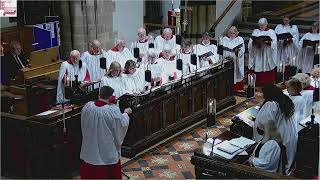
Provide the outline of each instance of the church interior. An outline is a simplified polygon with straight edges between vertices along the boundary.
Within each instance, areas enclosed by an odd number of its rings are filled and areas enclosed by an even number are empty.
[[[11,11],[6,13],[6,0],[0,0],[0,8],[5,11],[0,17],[1,27],[1,178],[6,179],[179,179],[283,179],[291,178],[312,179],[319,178],[320,69],[319,54],[320,50],[319,15],[319,0],[280,1],[240,0],[214,0],[206,1],[174,0],[50,0],[16,0],[16,16],[10,16]]]

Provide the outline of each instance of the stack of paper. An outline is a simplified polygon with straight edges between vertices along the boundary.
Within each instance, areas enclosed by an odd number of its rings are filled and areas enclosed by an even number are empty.
[[[255,106],[257,107],[252,107],[242,112],[237,115],[236,116],[251,127],[253,127],[254,123],[254,117],[255,119],[259,111],[259,106]]]
[[[246,148],[255,143],[256,142],[252,140],[241,136],[242,137],[232,139],[228,142],[234,146],[241,148]]]

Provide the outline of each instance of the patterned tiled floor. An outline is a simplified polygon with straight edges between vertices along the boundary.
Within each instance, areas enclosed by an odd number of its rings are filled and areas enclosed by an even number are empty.
[[[184,134],[165,144],[160,146],[145,154],[137,160],[124,164],[122,168],[124,173],[130,177],[130,179],[146,179],[144,178],[153,179],[165,178],[182,179],[194,179],[195,175],[194,168],[190,161],[191,157],[193,154],[193,150],[200,147],[204,141],[205,137],[205,127],[199,127],[189,132]],[[208,132],[208,137],[216,136],[228,129],[232,123],[231,118],[235,115],[249,107],[256,105],[262,102],[261,93],[257,92],[257,97],[246,102],[237,107],[226,112],[224,114],[217,118],[217,122],[215,127],[210,128]],[[124,175],[122,179],[127,179]]]

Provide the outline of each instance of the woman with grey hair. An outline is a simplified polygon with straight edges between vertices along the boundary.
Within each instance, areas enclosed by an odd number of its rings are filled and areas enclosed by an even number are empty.
[[[268,28],[268,23],[266,18],[261,18],[258,23],[259,25],[259,29],[255,29],[253,32],[248,44],[249,54],[249,64],[248,66],[251,71],[256,74],[256,85],[260,86],[271,83],[274,83],[275,79],[276,79],[275,74],[276,76],[275,70],[277,63],[277,38],[274,30]]]

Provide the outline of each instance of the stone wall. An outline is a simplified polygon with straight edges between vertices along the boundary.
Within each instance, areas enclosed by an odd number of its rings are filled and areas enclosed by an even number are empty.
[[[100,40],[103,45],[103,48],[110,49],[114,44],[115,39],[116,35],[113,29],[113,13],[115,9],[114,1],[109,1],[99,0],[95,1],[91,0],[86,0],[84,1],[60,1],[57,6],[58,12],[61,19],[60,22],[60,30],[62,49],[62,57],[69,57],[69,52],[73,49],[77,49],[81,52],[87,51],[88,47],[88,42],[94,39]]]

